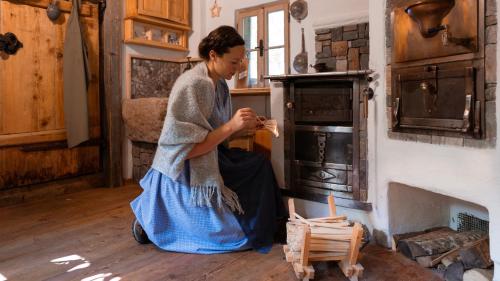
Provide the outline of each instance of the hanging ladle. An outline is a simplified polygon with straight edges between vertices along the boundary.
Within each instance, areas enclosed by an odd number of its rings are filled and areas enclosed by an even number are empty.
[[[52,0],[52,1],[48,6],[46,11],[47,13],[48,18],[53,21],[57,20],[61,13],[61,11],[58,5],[58,0]]]

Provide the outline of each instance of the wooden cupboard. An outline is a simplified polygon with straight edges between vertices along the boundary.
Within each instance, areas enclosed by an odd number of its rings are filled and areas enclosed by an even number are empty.
[[[187,51],[188,47],[187,34],[190,30],[189,7],[189,0],[127,0],[126,5],[126,13],[124,31],[124,38],[126,43],[138,44],[183,51]]]

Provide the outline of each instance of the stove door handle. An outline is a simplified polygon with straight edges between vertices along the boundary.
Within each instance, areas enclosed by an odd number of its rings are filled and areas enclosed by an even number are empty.
[[[393,106],[393,127],[396,127],[398,125],[399,121],[398,116],[399,118],[399,110],[400,102],[400,98],[398,97],[397,99],[396,97]]]
[[[471,94],[467,94],[465,98],[465,107],[463,115],[463,121],[462,132],[464,132],[464,133],[468,131],[470,127],[470,113],[472,101],[472,96]]]

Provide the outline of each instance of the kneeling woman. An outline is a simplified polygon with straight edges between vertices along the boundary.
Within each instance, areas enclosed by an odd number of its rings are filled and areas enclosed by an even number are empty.
[[[144,191],[131,204],[136,220],[133,225],[134,236],[138,242],[143,243],[150,241],[164,250],[191,253],[219,253],[252,248],[266,254],[271,248],[278,221],[287,217],[270,162],[262,155],[241,150],[227,148],[227,139],[232,136],[255,131],[257,117],[251,108],[240,109],[232,116],[231,99],[226,81],[233,77],[245,55],[244,40],[233,27],[221,26],[210,33],[199,45],[199,56],[205,60],[180,76],[175,83],[169,98],[167,113],[152,166],[140,183]]]

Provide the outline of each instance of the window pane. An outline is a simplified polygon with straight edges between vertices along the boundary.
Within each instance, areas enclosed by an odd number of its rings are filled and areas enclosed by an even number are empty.
[[[258,56],[257,51],[250,51],[248,55],[249,62],[248,69],[248,83],[249,87],[254,86],[258,84],[258,60],[257,62]]]
[[[267,67],[269,76],[270,75],[278,75],[285,74],[285,50],[283,46],[282,48],[270,49],[268,52],[268,67]]]
[[[245,48],[248,49],[253,49],[258,46],[257,33],[258,29],[257,28],[257,16],[250,16],[252,17],[247,17],[243,19],[243,38],[245,41]]]
[[[283,10],[279,10],[268,14],[268,37],[269,47],[277,46],[281,46],[284,45],[284,12]]]

